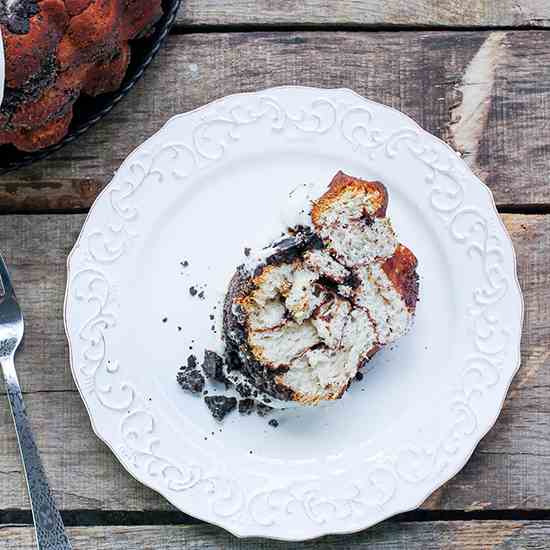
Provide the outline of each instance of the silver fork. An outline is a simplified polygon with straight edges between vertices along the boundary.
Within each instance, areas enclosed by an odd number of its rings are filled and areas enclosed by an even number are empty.
[[[15,368],[14,359],[15,353],[23,337],[24,331],[24,322],[22,313],[16,298],[6,265],[0,254],[0,361],[7,388],[7,393],[16,430],[22,460],[24,467],[34,520],[37,543],[40,550],[70,550],[71,546],[64,529],[63,522],[54,502],[25,410],[21,390]]]

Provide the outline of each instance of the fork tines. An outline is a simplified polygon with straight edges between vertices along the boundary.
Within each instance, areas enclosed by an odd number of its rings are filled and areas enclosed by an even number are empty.
[[[13,294],[14,293],[9,274],[7,267],[5,263],[1,254],[0,255],[0,297],[3,297],[9,294]]]

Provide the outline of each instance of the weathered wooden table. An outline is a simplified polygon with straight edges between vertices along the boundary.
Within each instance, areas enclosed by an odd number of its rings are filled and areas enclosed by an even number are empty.
[[[175,31],[142,82],[112,114],[84,137],[49,160],[0,179],[0,248],[10,262],[27,320],[27,339],[18,364],[30,416],[53,489],[76,549],[285,548],[550,548],[550,4],[549,0],[185,0]],[[349,87],[370,98],[394,106],[416,119],[422,126],[461,149],[472,168],[490,187],[515,244],[526,309],[521,366],[496,425],[486,436],[463,471],[415,510],[362,533],[300,544],[238,540],[219,529],[201,523],[174,510],[162,498],[134,481],[93,433],[70,374],[62,317],[66,257],[78,234],[88,208],[125,156],[171,116],[230,93],[258,89],[281,84],[300,84],[327,87]],[[32,520],[7,401],[0,395],[0,549],[34,549]]]

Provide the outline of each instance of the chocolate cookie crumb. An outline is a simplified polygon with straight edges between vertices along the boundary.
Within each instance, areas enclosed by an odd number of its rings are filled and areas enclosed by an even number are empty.
[[[203,363],[202,368],[206,376],[220,382],[225,382],[225,376],[223,372],[223,358],[213,351],[209,350],[205,350]]]
[[[163,323],[166,323],[168,320],[167,316],[166,318],[165,316],[162,320]]]
[[[279,426],[279,422],[275,419],[271,419],[268,423],[271,427],[276,428]]]
[[[197,366],[197,359],[195,355],[189,355],[187,359],[187,364],[188,368],[193,369],[195,369]]]
[[[244,250],[244,255],[247,257],[249,257],[251,252],[251,248],[249,247],[245,247]]]
[[[252,392],[250,386],[241,382],[241,383],[237,384],[235,388],[238,393],[244,398],[249,398],[252,394]]]
[[[185,268],[189,266],[189,262],[186,260],[182,262],[180,262],[180,265]]]
[[[374,222],[374,218],[370,215],[368,213],[364,213],[363,216],[363,220],[366,226],[371,226]]]
[[[262,403],[257,403],[256,410],[257,414],[262,417],[264,417],[271,413],[273,410],[273,408],[269,406]]]
[[[198,292],[196,288],[193,286],[192,285],[189,289],[189,291],[190,295],[194,297],[197,293]]]
[[[364,376],[364,374],[362,372],[358,371],[355,376],[355,378],[358,382],[359,381],[363,380]]]
[[[244,399],[239,401],[238,406],[238,410],[240,414],[246,415],[250,415],[253,411],[255,404],[254,400],[250,399]]]
[[[205,380],[204,376],[197,370],[192,368],[186,367],[182,367],[177,375],[177,381],[182,388],[193,393],[199,393],[203,391]]]
[[[200,291],[202,292],[199,292],[198,297],[201,299],[205,299],[205,296],[204,291]]]
[[[228,397],[220,395],[215,396],[210,396],[203,398],[206,404],[211,412],[213,417],[218,421],[222,421],[226,415],[235,409],[237,405],[237,399],[234,397]]]
[[[0,2],[0,21],[7,26],[10,33],[14,34],[23,35],[29,33],[32,19],[34,16],[40,13],[40,8],[37,0],[28,0],[23,2],[7,2],[9,1]]]

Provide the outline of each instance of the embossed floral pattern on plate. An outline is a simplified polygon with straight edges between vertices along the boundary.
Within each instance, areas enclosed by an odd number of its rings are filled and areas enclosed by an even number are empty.
[[[169,121],[166,126],[129,156],[94,205],[69,260],[65,315],[73,373],[97,433],[110,447],[130,473],[184,511],[225,528],[240,536],[259,536],[295,540],[360,530],[392,515],[418,506],[430,493],[460,470],[481,438],[496,420],[508,387],[518,367],[523,308],[511,242],[497,214],[491,194],[449,147],[417,126],[411,119],[385,106],[370,102],[350,91],[284,87],[256,93],[231,96]],[[130,369],[118,337],[125,306],[125,284],[137,253],[152,228],[155,207],[169,203],[197,178],[219,166],[229,166],[248,151],[276,156],[279,151],[298,151],[306,158],[317,150],[381,170],[403,193],[411,195],[432,228],[432,234],[449,257],[458,258],[471,274],[453,274],[462,281],[458,301],[460,319],[455,356],[445,377],[442,410],[433,411],[442,426],[419,417],[415,433],[393,433],[377,440],[375,450],[329,467],[322,459],[314,459],[312,470],[293,462],[292,474],[271,476],[267,463],[224,464],[190,437],[175,441],[166,436],[168,419],[156,400],[151,404],[141,378]],[[151,204],[151,189],[159,202]]]

